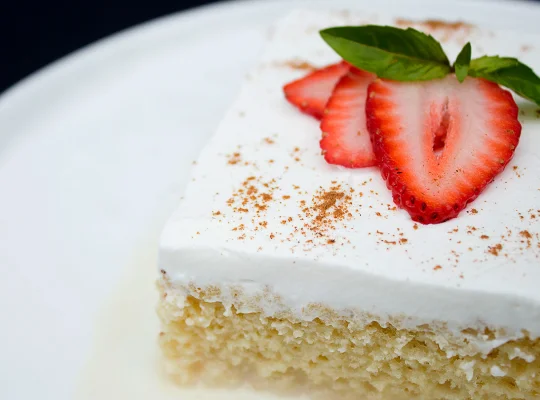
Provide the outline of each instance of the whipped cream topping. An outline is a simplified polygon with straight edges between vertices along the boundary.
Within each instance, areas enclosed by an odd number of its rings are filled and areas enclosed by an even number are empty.
[[[323,304],[338,310],[358,310],[385,318],[403,316],[403,324],[413,326],[440,320],[457,333],[468,327],[504,330],[496,339],[486,337],[479,347],[485,352],[526,332],[534,338],[540,335],[540,123],[533,104],[518,99],[523,127],[522,139],[509,166],[458,218],[436,225],[416,225],[406,212],[395,207],[377,168],[349,169],[328,165],[320,154],[318,121],[301,113],[285,101],[281,88],[284,84],[305,74],[311,66],[322,66],[339,60],[318,36],[318,29],[337,25],[375,23],[397,23],[392,19],[367,21],[352,13],[303,11],[299,9],[277,23],[259,65],[248,74],[240,95],[194,166],[192,179],[178,208],[167,224],[161,237],[159,269],[164,270],[172,283],[216,286],[225,289],[234,286],[254,295],[268,290],[279,296],[280,302],[300,314],[310,304]],[[473,55],[498,54],[517,56],[538,71],[540,67],[540,54],[533,49],[521,50],[519,43],[539,41],[533,36],[490,32],[467,25],[424,25],[420,27],[442,40],[449,57],[454,57],[467,39],[473,43]],[[262,306],[269,315],[277,311],[275,303],[267,301]]]

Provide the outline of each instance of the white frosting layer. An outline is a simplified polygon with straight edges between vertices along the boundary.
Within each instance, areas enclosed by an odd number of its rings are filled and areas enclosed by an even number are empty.
[[[278,23],[259,66],[249,74],[241,94],[197,162],[184,198],[164,230],[161,242],[159,267],[165,271],[173,284],[194,282],[197,286],[214,285],[225,289],[233,284],[255,294],[266,288],[278,295],[286,306],[302,315],[302,309],[310,303],[321,303],[338,310],[359,310],[385,317],[406,316],[405,323],[413,325],[442,320],[457,331],[466,327],[505,328],[506,335],[484,345],[486,351],[527,331],[534,337],[540,335],[540,128],[533,105],[519,100],[522,111],[523,135],[514,159],[503,173],[458,218],[439,225],[414,225],[406,211],[394,209],[391,196],[376,168],[351,170],[328,165],[320,155],[318,122],[300,113],[283,99],[282,85],[304,74],[302,70],[290,66],[291,60],[304,60],[316,65],[324,65],[338,59],[317,35],[318,29],[328,26],[369,22],[352,14],[296,11]],[[477,47],[475,54],[499,54],[518,57],[540,71],[540,55],[533,50],[520,48],[520,43],[534,43],[537,38],[508,33],[496,34],[464,26],[460,31],[438,30],[433,35],[445,38],[444,47],[452,57],[457,53],[466,35]],[[319,211],[309,208],[322,202],[316,196],[337,186],[352,197],[338,199],[337,204],[345,215],[334,217],[334,208],[328,208],[327,222],[321,226],[316,220]],[[273,303],[267,301],[263,306],[269,315],[275,312]],[[392,21],[378,19],[377,24]]]

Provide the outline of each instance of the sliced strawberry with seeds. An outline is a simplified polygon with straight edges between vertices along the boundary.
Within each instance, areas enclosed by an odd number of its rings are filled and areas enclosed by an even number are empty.
[[[366,124],[365,106],[368,86],[376,78],[373,74],[351,67],[348,73],[339,80],[329,100],[321,123],[322,137],[320,145],[326,161],[331,164],[335,164],[350,168],[361,168],[375,165],[376,161]]]
[[[451,75],[443,79],[427,82],[405,83],[377,80],[369,86],[366,108],[367,123],[371,136],[375,154],[388,187],[392,192],[395,203],[408,211],[413,220],[423,223],[440,223],[457,216],[504,168],[513,156],[521,133],[521,126],[517,118],[518,109],[510,93],[494,83],[480,79],[468,78],[461,84]]]
[[[349,70],[350,66],[345,62],[341,62],[317,70],[302,78],[289,83],[283,87],[284,94],[287,100],[298,108],[303,112],[313,116],[318,119],[322,118],[325,106],[336,84],[343,75]]]

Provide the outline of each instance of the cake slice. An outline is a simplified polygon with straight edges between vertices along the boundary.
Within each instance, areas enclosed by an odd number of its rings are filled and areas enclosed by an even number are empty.
[[[361,17],[350,13],[295,11],[278,23],[259,65],[250,73],[239,96],[196,163],[184,197],[166,225],[160,242],[159,313],[162,324],[160,341],[168,371],[176,379],[186,384],[200,378],[217,385],[238,381],[267,382],[270,388],[303,387],[326,398],[331,394],[342,398],[392,399],[531,399],[540,397],[540,165],[540,124],[533,118],[524,118],[521,142],[509,166],[458,217],[434,226],[415,223],[407,212],[396,207],[377,167],[350,169],[328,164],[321,155],[319,121],[300,112],[284,100],[282,86],[306,73],[305,69],[338,63],[339,59],[319,38],[317,31],[328,26],[366,23]],[[438,32],[447,39],[445,48],[456,52],[464,35],[473,36],[485,46],[505,46],[474,27],[453,25],[453,31]]]

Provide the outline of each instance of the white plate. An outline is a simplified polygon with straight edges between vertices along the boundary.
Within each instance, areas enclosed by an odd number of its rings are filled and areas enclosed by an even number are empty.
[[[164,18],[118,35],[76,53],[24,81],[0,97],[0,265],[2,269],[0,313],[1,318],[0,399],[141,399],[268,398],[272,396],[241,391],[227,394],[220,390],[177,389],[160,376],[155,338],[159,328],[153,310],[156,299],[153,286],[157,240],[162,225],[181,194],[191,163],[233,98],[248,67],[255,62],[270,23],[293,6],[357,8],[372,14],[391,11],[394,15],[409,18],[462,19],[492,28],[504,28],[535,33],[540,16],[540,7],[528,2],[356,0],[342,1],[281,1],[226,3]]]

